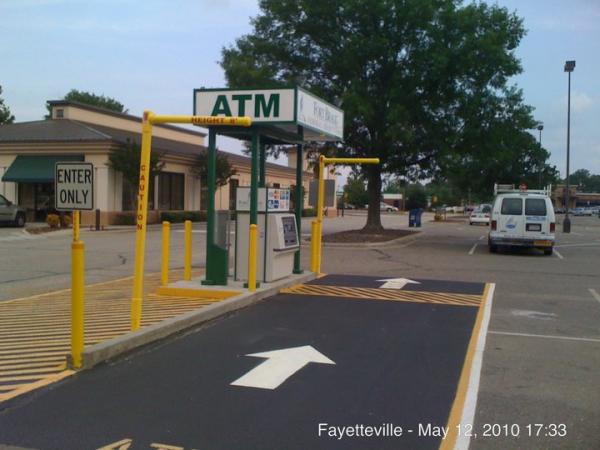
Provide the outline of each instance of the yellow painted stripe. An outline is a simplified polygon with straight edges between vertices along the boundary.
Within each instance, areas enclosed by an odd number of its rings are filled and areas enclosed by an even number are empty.
[[[441,292],[409,291],[375,288],[345,287],[321,285],[297,285],[292,287],[280,290],[283,293],[302,295],[325,296],[366,299],[397,301],[409,302],[443,304],[462,306],[479,306],[481,299],[481,295],[445,293]]]
[[[63,379],[71,375],[76,372],[70,370],[66,370],[33,383],[28,383],[17,386],[15,389],[7,393],[0,394],[0,402],[8,400],[15,397],[31,391],[53,383]]]
[[[475,352],[483,318],[487,296],[490,288],[489,284],[486,283],[477,315],[467,350],[454,400],[452,405],[447,424],[448,430],[448,435],[443,439],[439,448],[441,450],[453,450],[458,436],[458,426],[462,417],[473,359]]]
[[[235,291],[211,289],[176,288],[174,287],[159,287],[156,292],[156,294],[164,296],[177,296],[195,298],[220,299],[226,299],[241,294],[241,291]]]

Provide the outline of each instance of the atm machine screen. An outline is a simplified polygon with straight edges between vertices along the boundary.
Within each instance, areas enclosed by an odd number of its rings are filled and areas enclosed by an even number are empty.
[[[282,217],[281,219],[282,221],[285,247],[292,247],[298,245],[296,225],[295,218],[293,217]]]

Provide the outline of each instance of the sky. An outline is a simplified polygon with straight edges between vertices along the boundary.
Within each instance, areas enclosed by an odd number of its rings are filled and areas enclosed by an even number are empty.
[[[234,44],[235,39],[252,31],[250,19],[259,13],[258,0],[0,0],[0,85],[3,89],[2,97],[18,122],[40,120],[44,117],[46,100],[61,99],[71,88],[111,97],[123,103],[131,114],[140,116],[146,108],[158,114],[192,114],[192,96],[194,87],[226,87],[223,71],[218,63],[222,48]],[[498,0],[498,4],[521,16],[528,32],[517,51],[524,71],[510,81],[523,89],[525,102],[535,108],[534,118],[543,123],[542,145],[551,152],[550,162],[558,167],[564,177],[566,163],[568,78],[563,69],[565,60],[576,60],[576,67],[571,76],[571,172],[581,168],[600,174],[600,0]],[[238,141],[220,137],[216,145],[225,150],[240,153],[242,146]]]

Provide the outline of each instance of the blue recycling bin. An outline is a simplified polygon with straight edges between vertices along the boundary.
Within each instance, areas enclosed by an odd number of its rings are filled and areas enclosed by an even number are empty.
[[[411,209],[409,212],[409,227],[414,227],[416,226],[417,216],[417,209]]]
[[[414,208],[409,211],[409,227],[421,227],[421,219],[423,211],[423,209],[421,208]]]
[[[422,215],[424,210],[422,208],[418,208],[416,211],[416,219],[415,226],[417,227],[421,227],[421,221]]]

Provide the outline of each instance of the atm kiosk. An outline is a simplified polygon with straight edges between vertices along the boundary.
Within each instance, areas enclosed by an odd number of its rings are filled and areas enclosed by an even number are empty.
[[[294,260],[294,254],[300,247],[298,232],[295,215],[290,212],[290,189],[258,188],[258,216],[257,223],[259,231],[257,247],[257,279],[266,282],[274,281],[292,275]],[[235,280],[246,281],[248,276],[248,259],[249,239],[248,232],[250,221],[250,187],[238,187],[236,194],[236,231],[234,275]]]

